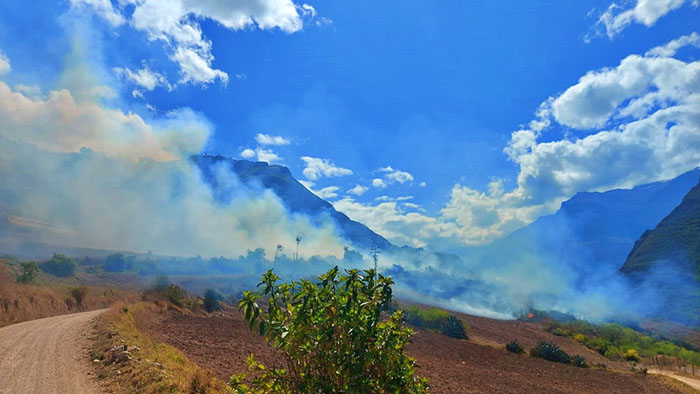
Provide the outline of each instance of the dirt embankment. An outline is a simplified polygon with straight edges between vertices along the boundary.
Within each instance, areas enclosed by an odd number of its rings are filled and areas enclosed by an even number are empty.
[[[87,359],[88,333],[91,321],[103,311],[99,310],[34,320],[0,328],[0,393],[61,393],[88,394],[101,393],[101,388],[88,376],[90,372]]]
[[[81,311],[103,309],[121,301],[128,302],[136,301],[139,297],[137,292],[129,290],[121,290],[113,287],[95,286],[89,286],[85,296],[80,306],[70,292],[79,284],[68,284],[55,280],[55,283],[47,283],[43,285],[27,285],[17,283],[14,276],[10,273],[5,260],[0,259],[0,327],[31,320]]]
[[[453,339],[428,331],[418,331],[406,352],[417,360],[419,374],[430,379],[431,393],[442,393],[644,393],[655,394],[693,392],[689,387],[663,377],[595,368],[579,368],[506,352],[500,343],[516,338],[527,346],[543,339],[551,340],[553,336],[533,324],[521,325],[489,319],[468,317],[474,340],[466,341]],[[234,308],[207,316],[171,312],[142,320],[138,326],[152,336],[181,350],[190,358],[201,366],[214,371],[219,378],[226,381],[233,373],[246,372],[245,359],[253,352],[257,360],[269,365],[281,362],[274,350],[258,336],[250,332],[241,315]],[[566,343],[561,337],[554,337],[568,352],[588,355],[584,347],[576,343]]]

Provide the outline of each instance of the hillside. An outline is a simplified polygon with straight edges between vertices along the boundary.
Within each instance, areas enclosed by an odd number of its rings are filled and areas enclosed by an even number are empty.
[[[375,244],[381,249],[386,249],[392,246],[387,240],[373,231],[363,224],[351,220],[344,214],[335,210],[331,204],[315,195],[294,178],[287,167],[276,165],[270,165],[265,162],[253,162],[245,160],[236,160],[220,156],[201,155],[192,157],[202,172],[204,179],[211,184],[219,199],[226,200],[226,195],[218,186],[214,172],[217,165],[225,165],[232,169],[242,182],[249,186],[259,185],[272,190],[292,213],[298,213],[308,215],[313,219],[320,220],[324,215],[328,215],[336,224],[341,234],[356,246],[368,248]]]
[[[645,231],[634,245],[621,270],[627,273],[645,271],[657,264],[667,265],[671,263],[690,270],[696,274],[700,273],[700,183],[686,194],[681,203],[652,230]]]
[[[607,266],[610,270],[616,270],[621,266],[633,244],[643,231],[655,225],[676,206],[680,203],[684,195],[697,183],[700,176],[700,169],[696,169],[670,180],[641,185],[631,189],[620,189],[603,192],[583,192],[562,203],[561,207],[555,214],[542,217],[531,224],[492,244],[482,248],[477,252],[489,255],[507,250],[516,258],[535,254],[544,260],[548,259],[554,264],[565,263],[580,272],[592,272]]]

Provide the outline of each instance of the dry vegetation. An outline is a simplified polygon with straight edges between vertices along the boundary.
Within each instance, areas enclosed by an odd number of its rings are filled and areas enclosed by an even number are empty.
[[[203,393],[226,392],[226,385],[211,372],[200,367],[185,356],[180,350],[156,340],[138,328],[139,324],[144,324],[142,320],[151,320],[174,306],[159,301],[160,306],[153,303],[141,303],[129,306],[115,307],[101,316],[96,324],[91,357],[98,370],[97,375],[111,391],[121,393],[151,393],[174,392]],[[109,350],[125,345],[129,348],[132,359],[128,361],[109,361]]]
[[[0,258],[0,327],[29,320],[75,312],[106,308],[119,301],[134,301],[138,299],[138,293],[130,290],[121,290],[113,287],[94,285],[85,287],[85,295],[81,294],[82,290],[75,290],[83,287],[74,279],[60,279],[51,277],[44,273],[38,273],[36,284],[25,284],[17,283],[16,278],[19,274],[16,263],[6,258]]]

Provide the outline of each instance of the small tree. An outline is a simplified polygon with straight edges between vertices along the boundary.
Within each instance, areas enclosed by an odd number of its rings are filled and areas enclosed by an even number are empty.
[[[70,292],[71,296],[75,299],[77,307],[82,307],[84,298],[87,294],[88,290],[87,287],[83,286],[78,286],[80,287],[73,288]]]
[[[332,392],[365,393],[427,393],[427,381],[415,375],[414,360],[404,354],[404,347],[412,334],[411,330],[402,326],[402,311],[397,311],[383,320],[381,312],[386,311],[392,296],[392,279],[370,271],[346,270],[346,275],[338,275],[338,266],[319,277],[316,283],[304,280],[277,285],[278,277],[270,270],[262,277],[263,294],[268,298],[265,310],[257,305],[258,295],[247,290],[238,304],[251,328],[256,330],[283,353],[287,368],[269,369],[254,360],[252,354],[248,361],[249,368],[256,373],[250,388],[244,384],[245,374],[233,375],[229,385],[240,393],[296,392],[303,393]]]
[[[39,268],[38,264],[35,262],[20,262],[20,269],[21,273],[17,278],[17,282],[26,284],[31,283],[35,281],[38,274]]]
[[[187,295],[185,290],[178,286],[171,283],[165,290],[165,295],[168,300],[175,305],[179,306],[183,306],[185,300]]]
[[[158,275],[155,279],[154,283],[153,284],[153,289],[156,291],[165,291],[171,283],[169,277],[165,275]]]
[[[44,271],[52,275],[60,277],[68,277],[73,276],[78,266],[75,260],[66,256],[62,254],[54,254],[52,258],[49,260],[40,264],[39,267]]]
[[[220,296],[217,292],[211,289],[207,289],[205,292],[204,301],[204,307],[206,311],[210,313],[221,309],[219,304],[219,300]]]

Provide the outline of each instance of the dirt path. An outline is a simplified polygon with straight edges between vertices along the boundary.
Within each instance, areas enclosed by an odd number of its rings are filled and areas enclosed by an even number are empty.
[[[0,393],[40,393],[44,394],[55,393],[89,394],[101,392],[96,383],[87,375],[89,368],[84,359],[87,346],[87,335],[90,321],[105,310],[94,311],[64,315],[25,322],[0,328]]]
[[[680,381],[690,386],[694,389],[700,391],[700,380],[675,374],[671,372],[663,370],[655,369],[656,368],[647,370],[649,373],[658,374],[668,376]]]

